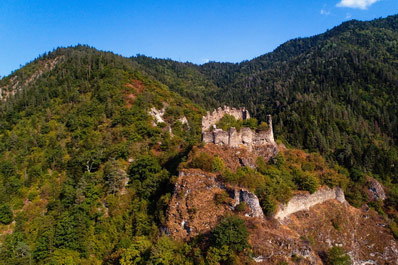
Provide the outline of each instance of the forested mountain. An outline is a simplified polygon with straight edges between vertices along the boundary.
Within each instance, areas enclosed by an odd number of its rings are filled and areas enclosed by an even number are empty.
[[[260,120],[265,120],[266,114],[272,114],[276,133],[279,139],[293,146],[319,152],[350,169],[356,169],[377,174],[384,179],[398,182],[397,152],[398,132],[398,15],[366,22],[352,20],[314,37],[295,39],[283,44],[274,51],[249,61],[236,64],[213,62],[199,66],[155,59],[137,57],[132,59],[144,65],[152,75],[162,81],[174,75],[180,78],[170,88],[205,106],[215,107],[223,104],[238,106],[245,106]],[[211,89],[203,90],[207,86]]]
[[[141,55],[127,58],[85,46],[59,48],[36,59],[0,81],[0,264],[217,264],[224,257],[222,264],[249,264],[246,258],[251,256],[247,242],[247,231],[242,220],[233,218],[223,221],[212,233],[207,241],[200,237],[186,244],[161,236],[179,167],[190,165],[196,169],[201,167],[212,170],[214,161],[222,165],[219,156],[194,155],[201,138],[201,118],[207,110],[224,105],[246,107],[258,121],[266,121],[266,114],[272,114],[275,137],[287,146],[299,148],[316,154],[307,155],[301,150],[277,158],[270,165],[260,164],[255,169],[244,167],[223,177],[236,184],[252,181],[251,186],[265,202],[263,209],[275,208],[276,202],[286,201],[295,188],[315,192],[319,184],[341,185],[345,189],[347,200],[356,207],[368,203],[387,219],[391,229],[398,237],[398,116],[398,15],[367,22],[349,21],[317,36],[292,40],[282,45],[272,52],[249,61],[234,64],[212,62],[202,65],[152,58]],[[388,199],[383,203],[370,203],[363,191],[369,176],[378,179],[387,189]],[[224,242],[236,240],[223,233],[234,228],[244,249]],[[187,161],[189,152],[193,161]]]
[[[88,265],[102,259],[113,265],[112,259],[119,260],[120,254],[112,258],[112,253],[129,245],[133,236],[156,235],[163,219],[172,188],[172,176],[176,174],[176,168],[192,145],[200,141],[202,110],[152,78],[140,72],[133,61],[110,53],[100,52],[85,46],[78,46],[74,48],[59,49],[36,60],[1,81],[3,91],[18,91],[15,96],[10,96],[0,105],[0,220],[2,232],[1,264],[80,264],[83,258]],[[151,109],[160,111],[166,108],[162,122],[154,120],[149,114]],[[43,71],[43,64],[57,60],[51,71]],[[34,76],[36,80],[20,87]]]

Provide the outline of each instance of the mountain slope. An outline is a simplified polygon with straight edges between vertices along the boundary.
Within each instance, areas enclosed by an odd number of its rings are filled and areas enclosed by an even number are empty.
[[[241,219],[227,219],[216,225],[210,235],[201,235],[185,245],[161,235],[167,220],[166,211],[174,197],[178,198],[183,194],[173,194],[178,168],[183,166],[193,146],[200,143],[202,108],[210,109],[224,104],[247,107],[259,121],[264,121],[267,114],[272,113],[276,138],[289,145],[322,153],[327,159],[297,151],[297,161],[274,160],[273,164],[252,168],[242,167],[236,172],[228,171],[221,177],[241,184],[250,182],[254,190],[260,184],[259,196],[265,211],[275,210],[276,201],[285,202],[294,190],[306,187],[310,189],[334,175],[343,176],[348,183],[345,191],[348,201],[357,207],[367,203],[379,212],[373,219],[390,228],[382,231],[392,239],[391,230],[397,235],[398,175],[398,117],[398,15],[367,22],[349,21],[321,35],[287,42],[271,53],[237,64],[212,62],[201,66],[142,56],[126,58],[84,46],[58,49],[37,59],[0,81],[1,98],[0,111],[0,264],[214,264],[217,260],[224,264],[251,261],[247,239],[252,237]],[[367,175],[372,175],[386,187],[387,201],[372,202],[363,191],[367,189]],[[242,247],[225,243],[230,226],[235,226]],[[313,217],[297,214],[299,227]],[[212,167],[206,154],[197,157],[198,161]],[[328,231],[335,225],[315,223]],[[250,231],[255,231],[254,222],[247,222]],[[306,246],[307,240],[294,238]],[[321,210],[332,214],[327,205]],[[289,262],[302,262],[292,256]],[[221,196],[214,203],[229,199]],[[191,209],[188,214],[194,216],[197,210]],[[335,227],[332,234],[343,233]],[[221,152],[213,158],[219,162]],[[373,230],[376,221],[369,224]],[[328,249],[325,244],[319,251]]]
[[[213,62],[199,66],[168,61],[168,65],[146,57],[144,67],[151,69],[151,73],[159,80],[179,80],[170,88],[208,108],[217,107],[221,105],[244,106],[259,120],[265,120],[267,114],[273,114],[275,132],[279,139],[293,146],[319,152],[351,170],[358,169],[362,171],[379,175],[385,180],[398,181],[397,155],[398,135],[398,58],[398,15],[366,22],[352,20],[344,23],[320,35],[288,41],[272,52],[249,61],[235,64]],[[195,85],[188,84],[193,79],[184,73],[189,72],[196,76]],[[138,57],[132,59],[137,62],[143,61]],[[197,89],[206,85],[209,89]]]
[[[216,96],[220,102],[237,105],[246,105],[257,118],[263,119],[267,113],[273,113],[276,134],[294,146],[320,152],[334,159],[349,168],[358,168],[379,174],[385,178],[392,175],[392,180],[397,181],[396,156],[396,148],[398,141],[398,111],[398,82],[397,60],[398,56],[398,15],[369,22],[349,21],[323,34],[313,37],[289,41],[271,53],[240,64],[233,79],[220,88]],[[217,70],[214,63],[209,71],[209,66],[202,66],[202,72],[210,76]],[[216,78],[213,82],[222,83],[218,80],[229,79],[230,75],[228,71]],[[224,65],[220,63],[219,67],[223,73]]]
[[[73,48],[59,49],[29,64],[1,82],[6,85],[16,80],[23,80],[19,73],[26,72],[32,68],[41,73],[30,84],[22,81],[12,83],[9,87],[15,90],[15,96],[10,96],[0,106],[0,227],[2,244],[0,248],[1,264],[62,264],[69,257],[69,264],[98,264],[101,260],[111,264],[120,259],[120,250],[131,243],[134,236],[146,236],[151,240],[156,237],[167,207],[167,199],[172,189],[172,177],[179,163],[191,146],[200,140],[201,108],[172,92],[164,85],[138,70],[136,65],[130,60],[110,53],[100,52],[85,46],[78,46]],[[51,69],[43,70],[47,63],[56,60],[60,61]]]

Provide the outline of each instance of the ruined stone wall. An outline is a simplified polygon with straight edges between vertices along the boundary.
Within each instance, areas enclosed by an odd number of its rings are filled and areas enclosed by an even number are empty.
[[[309,208],[313,206],[324,202],[328,200],[332,200],[334,199],[342,203],[345,203],[345,198],[344,193],[341,188],[337,187],[333,189],[327,188],[329,187],[325,187],[312,194],[307,194],[309,193],[296,195],[286,204],[282,204],[279,209],[275,215],[275,218],[281,221],[287,217],[291,214],[304,210],[309,210]]]
[[[236,148],[246,148],[249,152],[264,153],[270,153],[264,156],[272,156],[276,154],[278,150],[277,145],[274,140],[273,132],[271,125],[270,128],[266,131],[255,132],[249,128],[245,127],[238,131],[234,128],[230,128],[226,131],[219,129],[215,129],[212,131],[204,131],[202,134],[202,141],[205,143],[212,143],[218,145],[222,145],[231,147]]]
[[[235,109],[237,108],[231,108],[227,106],[222,107],[224,108],[219,107],[219,108],[214,110],[212,113],[208,112],[206,116],[203,116],[202,121],[202,132],[204,132],[210,129],[212,125],[216,124],[225,114],[228,114],[233,116],[238,120],[245,120],[250,118],[249,112],[244,108]]]
[[[202,117],[202,141],[205,143],[213,143],[219,145],[224,145],[232,147],[245,147],[252,151],[254,146],[262,146],[267,145],[276,146],[273,134],[272,121],[270,114],[267,121],[269,128],[267,131],[261,131],[257,133],[249,128],[242,128],[239,132],[234,128],[229,128],[227,132],[220,129],[214,128],[211,132],[209,129],[213,126],[226,114],[232,115],[237,119],[244,120],[250,118],[249,112],[244,108],[237,109],[224,106],[224,108],[219,108],[213,111],[212,113],[208,112],[207,115]]]
[[[246,109],[242,108],[238,110],[233,108],[225,107],[223,109],[219,108],[211,114],[209,112],[202,120],[202,141],[205,143],[210,143],[236,148],[246,148],[249,152],[253,152],[263,157],[267,160],[276,155],[278,151],[278,147],[274,140],[272,122],[270,114],[267,121],[269,126],[268,130],[264,131],[256,132],[246,127],[243,128],[239,131],[232,127],[225,131],[221,129],[214,128],[213,130],[207,130],[216,123],[226,114],[234,115],[238,119],[246,119],[250,117],[249,113]]]

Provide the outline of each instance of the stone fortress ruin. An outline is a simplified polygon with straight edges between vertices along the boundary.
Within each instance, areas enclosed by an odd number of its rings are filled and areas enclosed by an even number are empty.
[[[207,143],[236,148],[245,148],[249,151],[263,157],[267,160],[275,156],[278,152],[278,146],[274,139],[271,115],[268,115],[267,123],[270,127],[266,130],[257,132],[249,128],[244,127],[239,131],[232,127],[225,131],[216,127],[217,122],[223,118],[227,114],[231,115],[240,120],[245,120],[250,118],[250,114],[246,108],[232,108],[225,106],[217,109],[212,112],[207,112],[207,115],[202,117],[202,142]],[[324,187],[313,194],[296,194],[287,204],[281,204],[274,217],[281,222],[287,217],[293,213],[304,210],[309,210],[310,207],[334,199],[342,203],[345,203],[344,193],[341,188],[336,187],[332,189]],[[258,217],[263,216],[261,208],[258,203],[258,199],[254,194],[250,194],[257,203],[249,202],[243,197],[235,194],[234,198],[242,198],[249,206],[252,212],[255,212],[254,216]]]
[[[207,112],[207,115],[202,117],[202,141],[207,144],[208,143],[235,148],[245,148],[249,151],[263,157],[267,160],[275,156],[278,152],[278,146],[274,139],[271,115],[268,115],[267,122],[269,126],[267,130],[263,131],[256,131],[243,126],[239,132],[233,126],[226,131],[218,128],[215,125],[227,114],[234,116],[235,118],[243,121],[250,118],[250,114],[246,108],[232,108],[225,106],[217,109],[212,112]],[[282,222],[287,217],[296,212],[309,209],[314,206],[329,200],[336,200],[344,204],[346,203],[343,190],[338,187],[332,189],[327,187],[323,187],[313,194],[303,193],[296,194],[287,204],[280,204],[278,210],[273,217]],[[233,197],[239,201],[239,198],[246,202],[255,217],[262,217],[263,215],[256,196],[250,192],[243,196],[236,191]]]
[[[233,126],[226,131],[216,128],[216,124],[224,115],[228,114],[233,116],[239,120],[246,120],[250,118],[249,111],[245,108],[231,108],[227,106],[222,107],[218,108],[211,113],[207,111],[207,115],[202,117],[202,141],[205,143],[212,143],[217,145],[221,145],[238,148],[246,148],[248,151],[256,153],[263,156],[268,159],[275,155],[278,151],[277,145],[274,139],[271,115],[268,115],[268,119],[267,121],[269,128],[265,131],[259,131],[257,132],[244,126],[239,132]]]

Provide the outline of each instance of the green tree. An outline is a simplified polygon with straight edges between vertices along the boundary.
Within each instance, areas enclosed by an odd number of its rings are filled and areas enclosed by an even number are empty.
[[[217,156],[213,159],[212,166],[212,172],[214,172],[218,173],[223,171],[224,167],[224,163],[222,159],[218,156]]]
[[[130,247],[123,252],[120,262],[121,265],[142,265],[147,264],[149,259],[152,243],[146,237],[140,236],[142,237],[136,237]]]
[[[241,252],[247,248],[249,248],[248,239],[249,233],[246,226],[245,221],[239,218],[240,217],[231,216],[225,218],[212,230],[211,235],[212,242],[214,246],[220,248],[223,246],[227,246],[231,249],[237,252]]]
[[[5,224],[10,224],[12,222],[13,218],[13,213],[9,204],[2,204],[0,207],[0,223]]]
[[[131,165],[128,173],[130,180],[130,184],[137,190],[141,197],[147,199],[152,196],[156,196],[161,191],[164,186],[161,185],[168,181],[169,175],[167,171],[161,168],[160,164],[156,158],[150,155],[143,155],[135,160]]]
[[[127,174],[114,159],[112,159],[105,164],[104,171],[104,177],[105,183],[107,187],[107,191],[108,195],[110,193],[114,194],[118,192],[123,188],[125,179],[127,178]]]
[[[193,264],[190,260],[185,254],[182,248],[175,242],[166,236],[161,236],[151,250],[150,261],[148,264],[157,265],[191,265]]]
[[[328,250],[327,255],[327,263],[330,265],[350,265],[352,264],[350,256],[347,254],[345,252],[343,248],[336,246],[334,246]]]

